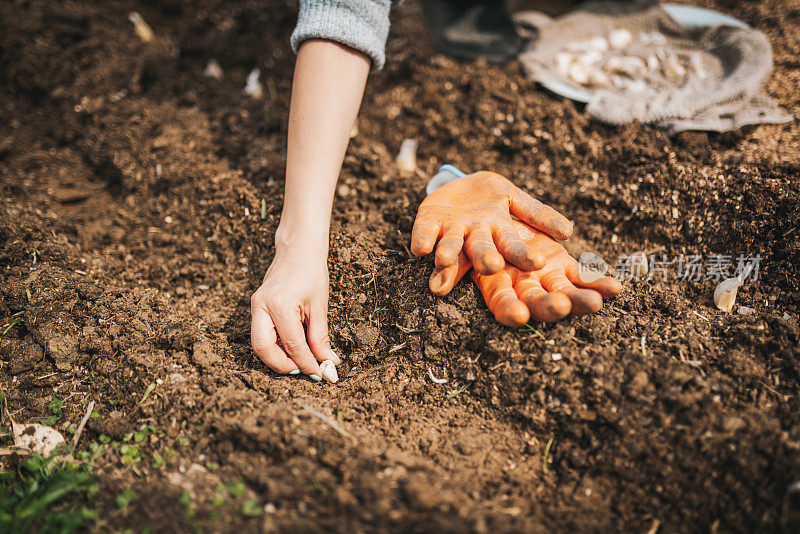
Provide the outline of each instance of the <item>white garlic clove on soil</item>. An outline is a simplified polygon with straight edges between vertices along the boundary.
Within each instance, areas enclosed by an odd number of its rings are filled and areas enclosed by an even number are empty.
[[[417,168],[416,158],[417,142],[411,139],[403,139],[396,161],[398,167],[401,172],[408,174],[413,174]]]
[[[263,87],[260,81],[260,69],[255,68],[248,74],[246,85],[244,91],[247,95],[255,99],[260,99],[263,97],[264,93]]]
[[[322,377],[329,382],[336,383],[339,379],[337,371],[335,365],[332,360],[325,360],[320,364],[320,368],[322,373]]]
[[[632,275],[633,278],[637,280],[643,277],[649,272],[649,268],[647,256],[644,252],[638,251],[640,252],[635,252],[629,256],[626,262],[627,271]]]
[[[208,63],[203,72],[204,76],[214,78],[218,80],[222,79],[224,74],[222,69],[219,63],[215,59],[211,59]]]
[[[714,292],[714,301],[716,306],[721,310],[730,313],[735,303],[738,290],[743,284],[745,280],[751,273],[755,266],[755,262],[751,262],[744,266],[739,275],[733,278],[726,279],[719,283]]]
[[[149,43],[154,39],[154,33],[152,29],[139,13],[134,11],[129,13],[128,16],[129,21],[134,25],[135,32],[142,42]]]
[[[716,307],[730,314],[735,302],[738,290],[744,282],[738,278],[729,278],[719,283],[714,292],[714,300]]]

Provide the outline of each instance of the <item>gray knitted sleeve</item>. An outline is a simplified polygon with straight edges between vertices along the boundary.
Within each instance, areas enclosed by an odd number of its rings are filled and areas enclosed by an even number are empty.
[[[291,47],[296,53],[303,41],[316,38],[336,41],[363,52],[372,58],[374,70],[380,70],[385,62],[385,46],[389,28],[389,11],[395,0],[300,0],[298,23],[291,37]]]

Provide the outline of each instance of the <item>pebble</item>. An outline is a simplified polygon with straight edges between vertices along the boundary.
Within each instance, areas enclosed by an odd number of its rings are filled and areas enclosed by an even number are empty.
[[[741,315],[751,315],[755,313],[756,311],[755,309],[750,307],[745,306],[741,306],[737,309],[737,313]]]

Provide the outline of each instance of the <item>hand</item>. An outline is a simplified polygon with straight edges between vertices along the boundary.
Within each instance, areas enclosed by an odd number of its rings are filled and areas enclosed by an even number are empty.
[[[514,229],[512,215],[558,240],[568,239],[572,231],[572,222],[552,208],[533,198],[499,174],[482,171],[446,184],[425,198],[419,208],[412,232],[411,251],[418,256],[429,254],[436,244],[435,265],[440,269],[453,265],[457,260],[462,250],[478,272],[486,275],[498,272],[505,264],[505,260],[526,272],[544,267],[544,257],[521,239]]]
[[[331,348],[327,322],[328,292],[328,272],[324,253],[315,262],[309,259],[308,249],[298,245],[286,254],[278,253],[269,268],[260,287],[251,297],[251,342],[254,351],[267,366],[278,373],[298,374],[302,372],[317,381],[322,378],[318,362],[329,359],[338,365],[341,361]]]
[[[498,321],[508,326],[517,327],[527,323],[532,317],[535,321],[554,322],[571,314],[580,315],[594,313],[602,307],[603,299],[619,294],[622,288],[619,282],[611,277],[584,276],[582,281],[578,268],[578,262],[567,253],[566,249],[547,235],[520,222],[514,221],[514,230],[518,238],[540,253],[544,259],[545,266],[539,270],[525,271],[510,265],[493,275],[483,275],[474,270],[472,277],[482,294],[487,305]],[[436,295],[446,295],[471,266],[469,259],[462,253],[454,264],[443,269],[436,268],[430,279],[430,288]]]

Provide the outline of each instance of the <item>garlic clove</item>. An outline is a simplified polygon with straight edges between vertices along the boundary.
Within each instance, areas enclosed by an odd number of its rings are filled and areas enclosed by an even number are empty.
[[[609,49],[609,41],[602,37],[593,37],[587,44],[587,49],[591,51],[604,52]]]
[[[738,290],[744,282],[738,278],[729,278],[719,283],[714,292],[714,302],[718,309],[730,313],[734,306]]]
[[[666,78],[673,81],[678,81],[683,79],[686,74],[686,69],[676,55],[669,55],[663,65],[663,73]]]
[[[589,75],[589,85],[598,88],[608,88],[612,86],[612,81],[610,76],[604,72],[596,69],[591,71]]]
[[[260,75],[260,69],[255,68],[248,74],[246,85],[244,91],[247,95],[257,100],[262,98],[264,94],[263,87],[259,79]]]
[[[214,78],[218,80],[222,79],[224,74],[222,69],[219,63],[215,59],[211,59],[208,63],[203,72],[204,76]]]
[[[401,172],[408,174],[413,174],[417,168],[416,158],[417,142],[411,139],[403,139],[396,161],[398,167]]]
[[[589,73],[587,69],[582,64],[576,63],[571,66],[568,72],[569,78],[579,84],[584,85],[589,82]]]
[[[631,42],[633,38],[631,32],[625,29],[616,29],[609,34],[608,41],[610,45],[613,49],[622,49],[628,46]]]
[[[566,77],[568,74],[570,67],[574,61],[574,57],[571,53],[565,52],[559,52],[555,57],[556,68],[559,74]]]
[[[320,368],[322,373],[322,377],[329,382],[336,383],[339,379],[337,371],[335,365],[332,360],[325,360],[320,364]]]
[[[134,25],[135,32],[142,42],[148,43],[154,39],[154,33],[152,29],[149,25],[143,18],[140,13],[134,11],[129,13],[128,16],[129,21]]]

